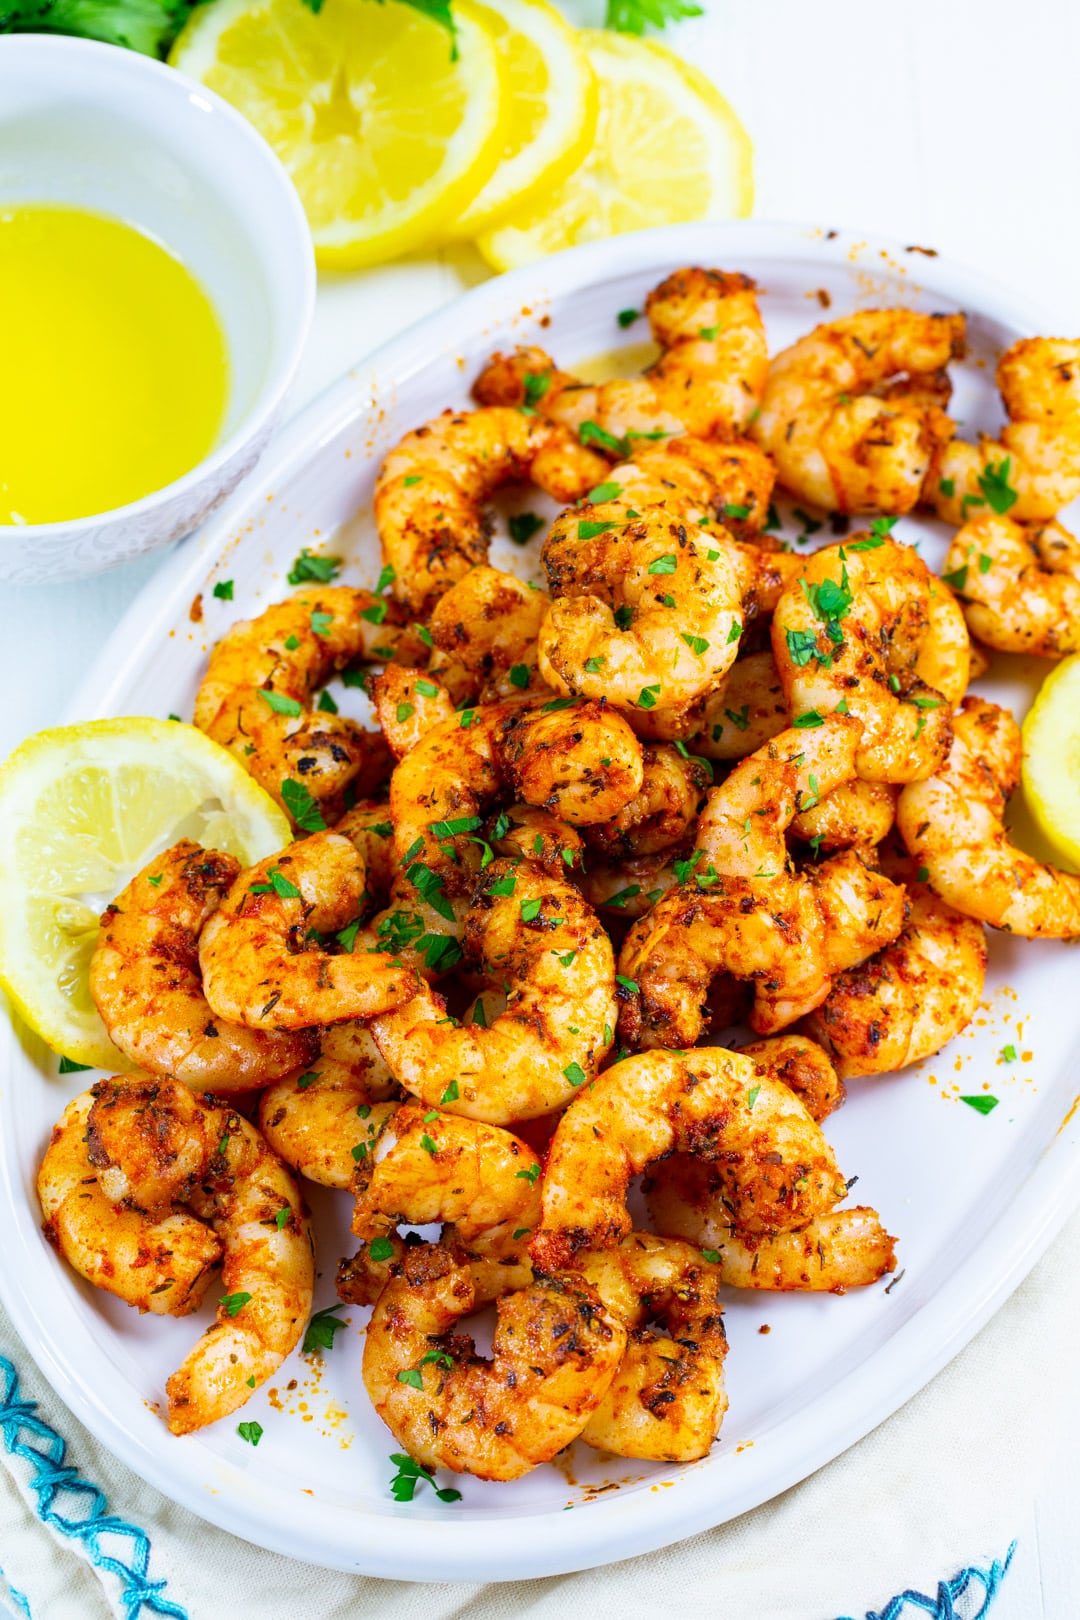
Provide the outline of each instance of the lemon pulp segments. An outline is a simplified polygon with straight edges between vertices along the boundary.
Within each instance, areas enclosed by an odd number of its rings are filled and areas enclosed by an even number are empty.
[[[472,238],[508,211],[515,211],[548,194],[585,158],[594,138],[598,103],[595,76],[577,34],[547,0],[497,0],[497,6],[483,7],[482,16],[498,51],[507,102],[504,149],[496,171],[454,226],[454,236]]]
[[[46,731],[22,744],[0,770],[0,982],[27,1023],[55,1050],[85,1065],[130,1067],[109,1041],[89,995],[87,975],[101,910],[147,861],[183,836],[231,853],[247,866],[287,845],[291,835],[286,817],[232,756],[191,726],[142,718],[93,722]]]
[[[655,42],[588,29],[580,34],[598,79],[600,103],[596,137],[588,156],[557,190],[479,236],[477,245],[496,269],[504,270],[570,246],[643,228],[698,219],[745,217],[752,205],[752,149],[747,134],[729,104],[701,73]]]
[[[447,29],[400,0],[326,0],[317,16],[300,0],[218,0],[196,9],[170,54],[171,64],[208,85],[241,111],[269,141],[293,179],[306,210],[318,258],[323,265],[349,267],[384,260],[428,243],[458,215],[487,180],[506,145],[502,83],[497,52],[479,11],[466,0],[454,0],[457,58]]]
[[[1023,785],[1028,806],[1038,826],[1061,859],[1080,872],[1080,654],[1064,659],[1048,676],[1023,724]]]

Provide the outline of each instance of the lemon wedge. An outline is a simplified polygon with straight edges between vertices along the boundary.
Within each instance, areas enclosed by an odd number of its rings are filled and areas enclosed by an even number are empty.
[[[88,991],[88,969],[102,909],[147,861],[183,837],[233,854],[247,866],[284,847],[292,838],[287,818],[234,757],[191,726],[142,717],[91,722],[44,731],[21,744],[0,769],[0,983],[24,1019],[54,1050],[85,1066],[131,1068],[109,1040]]]
[[[739,217],[749,214],[753,200],[752,149],[749,137],[728,102],[700,72],[655,42],[609,32],[585,30],[580,35],[599,83],[599,114],[595,142],[585,160],[559,187],[478,237],[479,248],[495,269],[506,270],[570,246],[644,228],[694,220]]]
[[[318,260],[326,268],[350,268],[383,261],[431,243],[472,200],[491,175],[507,144],[499,53],[479,11],[467,0],[454,0],[455,36],[430,16],[398,0],[326,0],[317,14],[300,0],[219,0],[196,8],[170,53],[170,64],[216,91],[249,119],[275,150],[294,182],[307,213]]]
[[[508,97],[503,154],[495,172],[452,229],[455,237],[472,238],[490,227],[500,215],[525,208],[558,185],[585,159],[594,139],[598,105],[595,75],[577,34],[547,0],[498,0],[498,9],[483,7],[483,20],[494,40]]]
[[[1073,868],[1080,871],[1080,654],[1062,660],[1044,682],[1022,726],[1024,794],[1033,817],[1055,852]]]

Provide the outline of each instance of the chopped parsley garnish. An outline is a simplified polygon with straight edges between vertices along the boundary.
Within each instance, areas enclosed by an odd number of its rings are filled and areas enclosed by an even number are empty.
[[[297,585],[310,581],[322,583],[329,583],[338,575],[344,562],[340,557],[314,554],[305,546],[295,560],[287,576],[288,584]]]
[[[536,919],[540,914],[542,907],[542,899],[538,898],[520,902],[520,912],[522,921],[527,923]]]
[[[988,1115],[999,1105],[999,1098],[986,1093],[972,1096],[962,1096],[958,1099],[982,1115]]]
[[[421,483],[422,479],[420,475],[411,475],[405,477],[403,482],[405,488],[413,487]]]
[[[314,634],[322,637],[326,636],[333,621],[333,615],[325,612],[313,611],[310,618],[310,626]]]
[[[760,1085],[756,1085],[748,1090],[747,1099],[747,1104],[748,1110],[752,1110],[760,1092]]]
[[[637,705],[643,709],[650,710],[656,706],[657,699],[661,693],[662,687],[657,683],[656,685],[642,687],[637,699]]]
[[[572,1086],[578,1088],[586,1082],[587,1076],[579,1064],[575,1060],[561,1071]]]
[[[989,462],[977,480],[985,501],[997,515],[1002,515],[1008,512],[1018,499],[1018,491],[1009,486],[1008,479],[1011,467],[1011,457],[1004,457],[1000,463]]]
[[[640,991],[640,986],[636,981],[623,975],[616,974],[616,983],[625,989],[629,994],[638,994]]]
[[[580,443],[585,446],[594,444],[624,458],[629,452],[629,447],[625,439],[620,439],[601,428],[595,421],[589,420],[580,425],[578,433]]]
[[[805,667],[811,659],[818,656],[817,634],[809,631],[788,629],[786,633],[786,638],[789,657],[796,667]]]
[[[396,708],[396,717],[397,723],[402,724],[409,720],[415,712],[415,706],[407,702],[400,702]]]
[[[456,1080],[452,1080],[445,1090],[440,1099],[440,1104],[446,1104],[460,1099],[460,1093]]]
[[[360,611],[360,618],[376,626],[380,626],[385,621],[389,607],[385,601],[377,601]]]
[[[337,1303],[313,1314],[306,1329],[301,1350],[306,1354],[320,1353],[324,1350],[333,1350],[336,1332],[346,1327],[347,1322],[334,1314],[343,1307]]]
[[[938,488],[940,493],[947,498],[953,498],[955,495],[955,480],[951,478],[944,478],[939,481]]]
[[[388,1236],[378,1236],[370,1241],[368,1248],[369,1259],[378,1262],[382,1262],[392,1259],[394,1251],[393,1241]]]
[[[812,709],[794,717],[793,726],[800,729],[816,728],[824,724],[824,719],[817,710]]]
[[[715,341],[719,334],[720,328],[717,326],[711,326],[698,329],[698,337],[706,341]]]
[[[677,568],[677,556],[672,553],[666,553],[655,559],[649,564],[648,571],[649,575],[670,575],[675,573]]]
[[[737,520],[746,520],[751,514],[751,509],[749,505],[725,503],[722,509],[722,516]],[[711,558],[714,553],[710,553]]]
[[[274,893],[281,898],[300,898],[300,889],[284,876],[277,867],[271,867],[267,873],[267,879],[265,883],[249,885],[249,892],[255,894]]]
[[[526,409],[534,410],[538,403],[547,393],[551,385],[551,373],[535,373],[525,372],[524,377],[524,402]]]
[[[396,571],[392,564],[384,564],[380,572],[375,588],[375,594],[381,594],[393,583],[396,577]]]
[[[608,0],[605,22],[605,26],[614,30],[640,36],[649,25],[661,29],[669,22],[702,15],[702,8],[690,0]]]
[[[634,309],[628,308],[620,311],[617,316],[617,323],[621,329],[626,329],[641,317],[641,311]]]
[[[963,592],[966,586],[968,573],[968,564],[966,563],[956,569],[942,574],[942,580],[958,591]]]
[[[533,512],[523,512],[509,517],[508,526],[510,538],[516,545],[525,546],[531,539],[544,525],[544,520]]]
[[[239,1291],[219,1298],[218,1303],[223,1306],[229,1318],[235,1318],[246,1304],[250,1302],[253,1296],[249,1292]]]
[[[726,707],[724,712],[727,719],[740,731],[746,731],[749,726],[749,704],[744,704],[740,710],[736,711]]]
[[[61,1056],[59,1060],[58,1069],[58,1073],[62,1075],[70,1073],[83,1072],[89,1069],[92,1066],[79,1063],[65,1056]]]
[[[721,1257],[719,1251],[712,1249],[702,1249],[701,1253],[706,1262],[712,1264],[718,1264]]]
[[[301,829],[311,833],[325,830],[327,825],[317,802],[304,784],[291,779],[284,779],[281,784],[281,795],[286,808]]]
[[[398,1471],[390,1483],[391,1493],[398,1502],[412,1502],[417,1487],[425,1482],[431,1485],[439,1501],[446,1503],[461,1500],[461,1492],[453,1488],[439,1488],[430,1469],[415,1461],[405,1454],[390,1454],[390,1460]]]
[[[710,649],[710,642],[704,638],[686,633],[680,633],[680,638],[696,656],[701,656]]]
[[[448,819],[434,822],[429,825],[429,830],[436,839],[450,838],[475,831],[482,825],[482,819],[478,816],[469,816]]]
[[[1017,1058],[1017,1052],[1015,1046],[1010,1043],[1003,1048],[1001,1054],[1002,1059],[1006,1062],[1015,1062]]]
[[[621,493],[623,487],[619,482],[609,481],[597,485],[589,491],[586,499],[592,503],[596,503],[617,500]]]
[[[293,717],[299,716],[302,712],[302,706],[299,701],[277,693],[260,688],[258,694],[272,711]]]
[[[794,507],[792,514],[803,525],[803,533],[800,538],[808,538],[819,531],[823,526],[822,522],[818,520],[801,508]]]
[[[516,1179],[525,1179],[534,1186],[540,1174],[540,1164],[535,1164],[531,1166],[520,1170],[515,1173]]]
[[[214,598],[225,601],[231,601],[234,597],[234,582],[231,580],[225,580],[216,582],[213,588],[213,593]]]
[[[589,658],[585,661],[584,668],[585,672],[590,673],[599,673],[605,661],[604,655]]]
[[[631,899],[636,897],[642,893],[640,885],[631,884],[611,896],[603,903],[608,906],[623,908]]]
[[[262,1427],[257,1420],[246,1420],[239,1423],[237,1431],[241,1439],[253,1446],[257,1446],[262,1437],[264,1432]]]
[[[328,691],[324,690],[320,695],[317,705],[318,711],[336,715],[339,711],[338,706],[336,702]]]

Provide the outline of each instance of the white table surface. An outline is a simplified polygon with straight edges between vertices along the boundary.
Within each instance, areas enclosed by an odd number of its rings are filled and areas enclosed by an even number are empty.
[[[1080,9],[1073,0],[911,0],[901,9],[858,0],[700,0],[708,15],[668,31],[667,40],[699,65],[728,94],[756,143],[756,217],[863,228],[937,248],[1011,284],[1050,312],[1056,335],[1080,334],[1080,99],[1075,78],[1080,55]],[[159,554],[111,574],[61,587],[0,588],[3,630],[0,640],[0,758],[28,733],[59,721],[84,670],[124,610],[162,563]],[[487,273],[469,249],[355,275],[323,278],[311,338],[290,402],[298,410],[358,357]],[[1068,1620],[1080,1611],[1080,1402],[1063,1418],[1058,1457],[1026,1521],[1015,1527],[1020,1546],[993,1620]],[[563,9],[577,23],[596,23],[602,0],[566,0]]]

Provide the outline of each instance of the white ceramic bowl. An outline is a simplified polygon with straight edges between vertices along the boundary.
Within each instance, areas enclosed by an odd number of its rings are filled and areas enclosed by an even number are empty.
[[[22,201],[66,203],[119,217],[149,232],[179,256],[208,292],[224,328],[230,361],[230,390],[225,420],[211,453],[183,477],[140,500],[99,515],[51,524],[0,527],[0,579],[24,584],[71,578],[110,568],[177,539],[195,527],[254,465],[271,435],[303,350],[314,302],[314,261],[307,224],[295,190],[275,155],[251,126],[217,96],[160,63],[112,46],[59,36],[0,36],[0,204]]]

